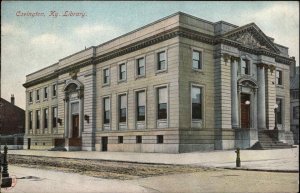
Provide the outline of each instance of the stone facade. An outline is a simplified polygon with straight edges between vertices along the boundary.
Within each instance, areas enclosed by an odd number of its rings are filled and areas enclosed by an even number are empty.
[[[173,153],[219,149],[248,148],[258,141],[258,131],[274,129],[274,106],[277,98],[282,98],[279,114],[281,118],[279,126],[282,141],[291,142],[289,136],[289,91],[289,67],[296,61],[288,56],[287,48],[275,43],[273,39],[267,36],[253,23],[240,27],[222,21],[215,23],[210,22],[179,12],[100,45],[91,47],[62,59],[57,63],[27,76],[25,85],[27,97],[26,114],[26,147],[33,149],[47,149],[57,146],[62,146],[69,150],[155,152],[164,152]],[[40,99],[36,100],[36,90],[40,90]],[[276,80],[277,71],[281,71],[279,76]],[[43,96],[46,88],[47,97]],[[280,78],[280,84],[275,83]],[[35,125],[40,124],[39,130]]]

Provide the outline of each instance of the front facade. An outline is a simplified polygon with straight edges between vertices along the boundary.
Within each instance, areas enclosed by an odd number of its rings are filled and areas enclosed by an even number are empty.
[[[222,21],[215,23],[210,22],[179,12],[103,44],[86,49],[62,59],[57,63],[27,76],[25,85],[27,98],[26,113],[26,135],[25,144],[28,149],[47,149],[57,146],[62,146],[69,150],[155,152],[164,152],[173,153],[220,149],[249,148],[259,141],[259,131],[273,130],[275,122],[274,104],[278,103],[277,116],[279,140],[292,144],[292,135],[290,131],[289,106],[289,67],[296,61],[288,56],[288,48],[275,43],[273,39],[267,36],[253,23],[240,27]]]

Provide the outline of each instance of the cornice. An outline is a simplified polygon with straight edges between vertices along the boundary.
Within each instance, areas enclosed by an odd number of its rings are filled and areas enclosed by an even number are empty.
[[[202,33],[197,31],[182,27],[177,26],[173,28],[136,42],[112,51],[96,57],[91,57],[83,61],[81,61],[54,71],[54,72],[50,74],[36,79],[25,83],[22,85],[26,88],[58,77],[58,76],[69,72],[89,65],[96,64],[107,61],[116,57],[118,57],[135,51],[176,37],[182,37],[197,41],[203,42],[212,45],[224,44],[236,47],[240,50],[255,54],[269,56],[274,57],[276,62],[290,65],[289,64],[296,61],[291,58],[287,58],[271,52],[262,48],[256,49],[250,48],[241,44],[241,43],[231,40],[222,36],[214,36]]]

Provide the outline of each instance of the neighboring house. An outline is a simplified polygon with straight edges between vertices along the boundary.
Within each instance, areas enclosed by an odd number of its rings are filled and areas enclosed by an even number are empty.
[[[290,106],[291,121],[290,119],[291,127],[291,131],[293,132],[294,136],[294,140],[295,144],[299,144],[299,66],[297,66],[295,75],[291,77],[290,82],[290,95],[291,101],[290,100],[291,108]]]
[[[26,76],[26,130],[25,143],[28,149],[47,149],[57,146],[62,146],[69,150],[155,152],[165,152],[172,153],[219,149],[248,148],[260,141],[260,136],[266,131],[272,133],[275,126],[275,116],[274,109],[277,102],[277,126],[279,130],[274,132],[280,141],[292,144],[293,138],[290,128],[290,102],[289,81],[290,65],[295,63],[295,59],[288,56],[288,48],[274,42],[274,39],[264,34],[256,24],[252,23],[240,27],[223,21],[212,23],[184,13],[178,12],[100,45],[91,47],[59,60],[59,62]]]
[[[0,98],[0,135],[1,145],[3,145],[7,144],[9,149],[22,149],[23,147],[23,140],[25,132],[25,111],[15,105],[15,99],[13,95],[11,97],[11,102],[9,102],[2,98]]]

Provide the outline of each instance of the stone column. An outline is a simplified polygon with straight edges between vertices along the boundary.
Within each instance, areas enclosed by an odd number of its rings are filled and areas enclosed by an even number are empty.
[[[266,129],[266,112],[265,93],[265,64],[258,64],[257,74],[258,84],[257,106],[258,104],[257,108],[258,128],[259,130],[263,130]]]
[[[68,114],[69,108],[69,104],[68,100],[65,100],[65,110],[64,125],[64,134],[65,138],[68,138],[68,134],[69,133],[68,131],[69,123],[68,119],[69,120],[68,116],[69,112]]]
[[[238,106],[238,98],[237,81],[237,75],[238,63],[237,59],[239,58],[232,57],[231,64],[231,98],[232,100],[231,105],[232,123],[232,128],[238,128],[239,126]]]

